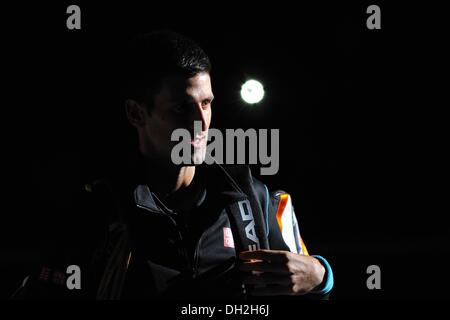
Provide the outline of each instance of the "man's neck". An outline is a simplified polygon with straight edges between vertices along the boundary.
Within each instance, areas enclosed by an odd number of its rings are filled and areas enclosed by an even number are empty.
[[[146,162],[146,180],[151,190],[163,198],[182,190],[190,186],[193,180],[195,173],[195,166],[164,166],[156,164],[150,160]]]
[[[197,199],[198,185],[194,182],[195,166],[187,166],[175,168],[166,168],[156,167],[149,163],[149,167],[147,171],[147,179],[150,190],[158,196],[158,197],[167,207],[180,213],[189,212]]]

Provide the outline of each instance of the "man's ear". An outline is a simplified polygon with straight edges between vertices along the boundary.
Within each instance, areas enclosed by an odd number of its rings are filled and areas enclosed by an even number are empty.
[[[130,123],[137,128],[139,128],[145,126],[145,114],[146,116],[145,110],[143,105],[136,101],[131,99],[127,99],[125,102],[125,105],[127,117]]]

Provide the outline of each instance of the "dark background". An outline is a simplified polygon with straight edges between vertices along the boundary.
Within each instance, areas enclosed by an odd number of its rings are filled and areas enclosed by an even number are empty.
[[[208,2],[132,4],[128,2],[96,4],[77,1],[73,3],[23,5],[3,11],[8,25],[5,43],[6,82],[2,143],[3,172],[2,215],[0,251],[0,298],[8,297],[38,260],[42,250],[53,239],[54,229],[64,233],[77,217],[66,213],[74,190],[83,183],[111,171],[127,150],[126,145],[135,138],[125,121],[119,90],[117,53],[131,35],[166,27],[191,37],[202,46],[211,58],[213,87],[216,98],[213,108],[213,126],[220,128],[280,128],[280,169],[277,175],[259,177],[273,189],[283,189],[291,193],[306,244],[311,252],[327,257],[335,271],[334,299],[448,298],[445,258],[449,253],[449,227],[445,217],[449,211],[444,199],[447,189],[443,166],[447,147],[445,109],[448,105],[444,96],[448,86],[445,20],[440,15],[444,10],[435,4],[363,2],[315,4],[268,2]],[[239,97],[240,85],[251,77],[263,82],[267,94],[261,104],[249,108]],[[366,286],[366,269],[370,264],[380,265],[382,290],[369,291]],[[81,6],[82,30],[67,30],[66,9],[69,4]],[[382,30],[368,30],[366,9],[371,3],[381,6]]]

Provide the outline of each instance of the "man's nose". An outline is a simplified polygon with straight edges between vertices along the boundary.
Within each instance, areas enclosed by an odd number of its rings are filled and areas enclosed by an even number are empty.
[[[193,111],[190,126],[191,129],[194,129],[194,121],[201,121],[202,127],[202,131],[206,131],[207,129],[207,124],[206,111],[202,108],[201,104],[196,104],[193,109]]]

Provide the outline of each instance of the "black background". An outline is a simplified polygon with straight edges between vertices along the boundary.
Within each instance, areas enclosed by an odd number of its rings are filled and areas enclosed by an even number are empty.
[[[280,128],[280,169],[277,175],[259,177],[273,189],[283,189],[291,193],[306,244],[310,252],[327,257],[335,271],[334,299],[448,298],[445,259],[449,252],[449,228],[445,217],[449,211],[443,200],[448,190],[443,166],[447,147],[445,109],[449,106],[445,96],[448,86],[445,20],[440,15],[444,10],[435,4],[365,2],[304,4],[289,2],[220,2],[158,3],[133,4],[126,2],[95,4],[79,1],[72,3],[20,5],[4,11],[7,24],[4,49],[5,75],[2,136],[3,179],[0,255],[0,297],[7,299],[38,259],[41,251],[52,238],[53,230],[69,229],[76,216],[67,214],[73,190],[83,183],[110,171],[135,137],[125,121],[119,90],[117,53],[131,35],[166,27],[191,37],[205,49],[213,64],[212,78],[215,97],[212,126],[220,128]],[[240,85],[248,78],[256,78],[263,83],[267,95],[260,105],[249,107],[239,97]],[[380,265],[382,273],[382,289],[371,291],[366,288],[366,267],[372,264]],[[368,30],[366,9],[371,3],[381,6],[382,30]],[[82,30],[68,30],[66,8],[70,4],[81,6]]]

